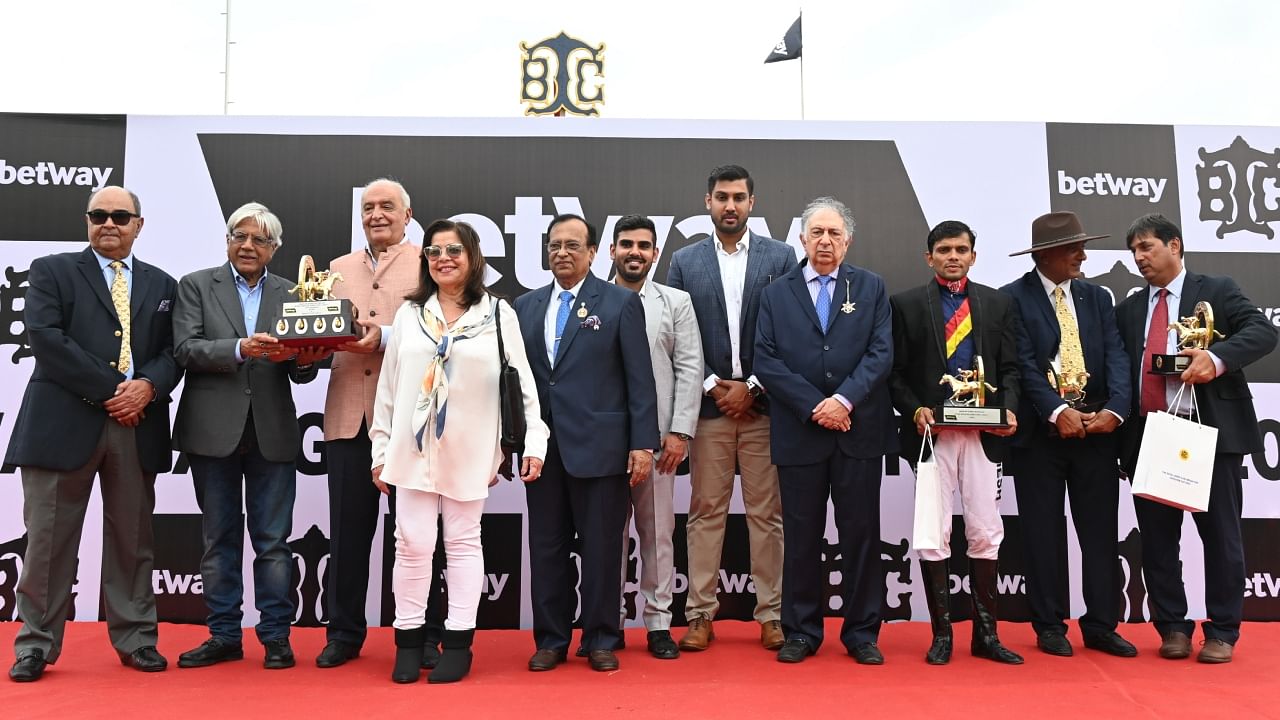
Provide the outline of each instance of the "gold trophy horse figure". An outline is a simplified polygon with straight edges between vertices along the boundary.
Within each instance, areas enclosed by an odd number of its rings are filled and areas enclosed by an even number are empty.
[[[331,299],[331,294],[334,283],[344,281],[340,273],[328,270],[316,272],[312,257],[304,254],[300,260],[298,284],[291,288],[289,292],[297,295],[299,301],[306,302]]]
[[[947,384],[953,392],[947,402],[952,405],[969,406],[977,405],[980,397],[984,395],[983,390],[993,393],[998,389],[983,380],[974,380],[975,371],[969,370],[960,370],[958,378],[949,374],[944,374],[939,381],[938,385]]]
[[[1206,349],[1214,339],[1221,339],[1226,336],[1209,326],[1199,326],[1199,319],[1193,316],[1181,318],[1179,321],[1169,324],[1169,329],[1175,332],[1178,338],[1178,348],[1181,350],[1197,348]]]

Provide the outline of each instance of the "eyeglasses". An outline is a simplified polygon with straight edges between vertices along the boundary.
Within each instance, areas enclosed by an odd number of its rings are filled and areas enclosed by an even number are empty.
[[[274,242],[269,238],[257,235],[253,235],[242,232],[235,232],[228,236],[228,245],[241,245],[247,240],[252,240],[253,245],[257,248],[265,248],[273,246]]]
[[[134,219],[142,216],[125,210],[119,210],[110,212],[103,210],[93,210],[85,213],[93,225],[103,225],[109,217],[113,223],[118,226],[123,226],[129,224]]]
[[[582,251],[585,247],[582,243],[575,241],[571,241],[566,243],[554,242],[547,245],[548,254],[555,254],[563,250],[572,254],[576,254]]]
[[[453,243],[443,246],[431,245],[425,246],[423,251],[425,256],[432,259],[436,259],[440,258],[442,254],[447,254],[449,258],[455,259],[461,256],[464,250],[464,246],[459,243]]]

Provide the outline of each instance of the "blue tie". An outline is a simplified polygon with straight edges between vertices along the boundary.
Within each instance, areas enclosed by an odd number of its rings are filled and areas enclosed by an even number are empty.
[[[827,332],[830,312],[830,296],[828,292],[827,287],[832,278],[826,275],[821,275],[817,278],[820,284],[816,301],[816,312],[819,322],[824,334]]]
[[[569,315],[573,299],[573,294],[569,291],[565,290],[559,294],[560,302],[556,318],[556,322],[553,351],[553,358],[558,356],[558,351],[560,344]]]

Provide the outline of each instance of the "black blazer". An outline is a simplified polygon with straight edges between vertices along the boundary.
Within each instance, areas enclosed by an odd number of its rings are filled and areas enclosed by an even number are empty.
[[[938,382],[946,370],[945,335],[938,283],[931,279],[926,285],[902,292],[890,298],[893,315],[894,361],[889,386],[894,406],[900,415],[899,440],[902,456],[913,464],[918,458],[923,440],[912,419],[917,408],[940,406],[950,395],[950,390]],[[1020,421],[1017,333],[1017,308],[1012,298],[994,289],[971,281],[967,284],[976,356],[982,356],[987,382],[997,388],[996,394],[988,395],[988,405],[1008,407]],[[987,456],[993,463],[1003,461],[1007,439],[988,433],[981,433],[981,440]]]
[[[570,475],[580,478],[601,477],[625,473],[630,450],[659,448],[656,390],[643,306],[639,294],[603,281],[588,273],[580,289],[560,343],[558,358],[553,369],[548,360],[544,326],[551,295],[550,284],[524,294],[514,302],[529,362],[536,383],[542,416],[556,441],[563,464]]]
[[[1231,278],[1201,275],[1188,271],[1184,281],[1182,297],[1179,302],[1179,317],[1191,316],[1198,301],[1208,301],[1214,309],[1215,328],[1227,337],[1210,345],[1210,351],[1224,362],[1227,372],[1206,384],[1195,385],[1202,421],[1219,429],[1217,451],[1223,453],[1244,454],[1262,451],[1263,445],[1250,390],[1242,368],[1269,354],[1277,345],[1277,331]],[[1145,421],[1138,416],[1140,398],[1138,376],[1147,370],[1143,361],[1146,337],[1146,318],[1150,289],[1146,288],[1126,298],[1117,308],[1117,317],[1123,342],[1131,361],[1133,393],[1132,418],[1123,429],[1121,459],[1123,468],[1130,473],[1134,470]]]
[[[81,252],[58,254],[37,259],[30,265],[29,286],[25,299],[24,320],[35,361],[7,451],[5,463],[63,471],[78,468],[88,462],[110,417],[101,404],[112,397],[124,375],[113,367],[119,355],[121,326],[97,257],[87,248]],[[135,431],[141,467],[148,473],[167,472],[172,466],[169,421],[170,394],[182,375],[173,357],[171,318],[177,288],[173,277],[134,257],[130,303],[132,361],[135,379],[147,379],[155,385],[156,396]]]
[[[1017,301],[1018,318],[1020,395],[1018,416],[1019,428],[1013,442],[1016,447],[1026,445],[1032,433],[1046,434],[1050,425],[1047,419],[1063,401],[1050,384],[1046,372],[1058,350],[1060,331],[1055,312],[1036,271],[1032,270],[1019,279],[1000,288]],[[1112,298],[1103,287],[1078,279],[1070,283],[1085,364],[1090,375],[1085,388],[1087,402],[1106,400],[1104,408],[1117,414],[1122,420],[1127,418],[1131,407],[1130,361],[1124,350],[1117,327]],[[1087,436],[1086,442],[1113,445],[1115,433]]]

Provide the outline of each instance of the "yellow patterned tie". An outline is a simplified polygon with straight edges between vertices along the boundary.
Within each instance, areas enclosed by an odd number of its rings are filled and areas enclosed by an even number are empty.
[[[1076,320],[1065,302],[1065,294],[1061,286],[1054,289],[1055,305],[1055,310],[1060,328],[1060,375],[1069,378],[1076,378],[1086,371]]]
[[[123,269],[124,265],[121,261],[117,260],[110,263],[110,267],[114,270],[114,277],[110,292],[121,326],[120,336],[121,340],[117,370],[125,374],[129,369],[131,360],[130,343],[130,332],[131,328],[128,287]]]

